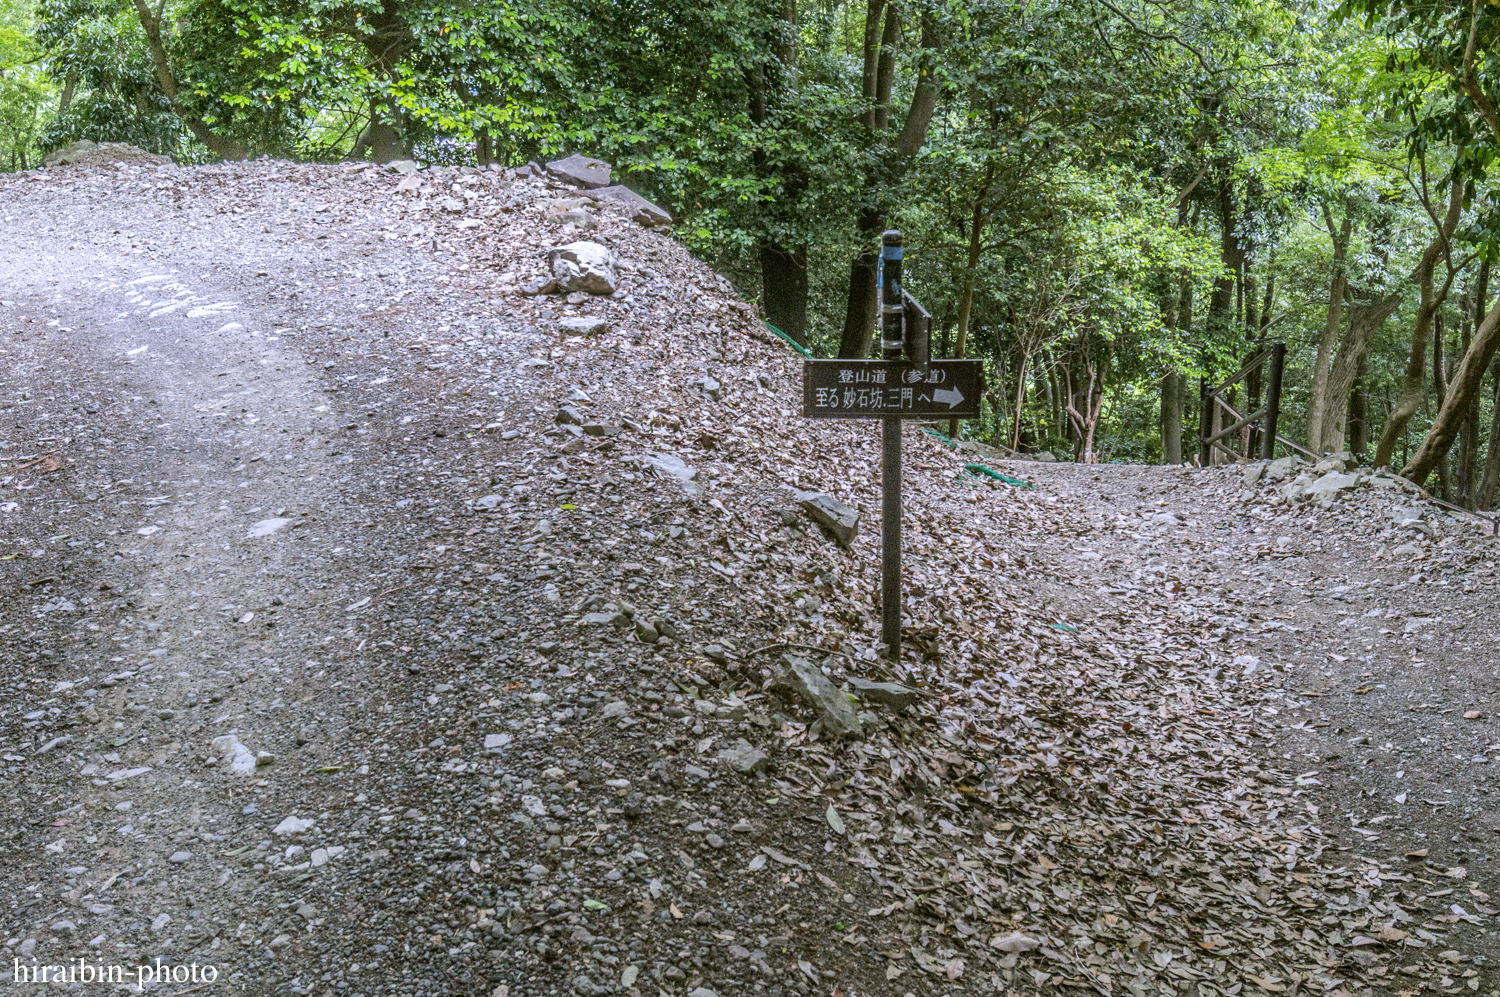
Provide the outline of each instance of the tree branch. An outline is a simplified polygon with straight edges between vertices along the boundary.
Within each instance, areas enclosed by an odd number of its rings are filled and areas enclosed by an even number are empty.
[[[1496,137],[1500,139],[1500,115],[1481,87],[1474,71],[1474,64],[1477,52],[1478,18],[1481,7],[1481,0],[1473,0],[1470,30],[1461,71],[1460,84],[1465,93],[1469,96]]]

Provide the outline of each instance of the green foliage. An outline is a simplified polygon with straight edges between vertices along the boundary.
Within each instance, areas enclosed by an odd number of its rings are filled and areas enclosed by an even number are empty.
[[[1081,453],[1091,432],[1099,459],[1159,459],[1158,387],[1169,372],[1213,382],[1235,370],[1260,337],[1289,342],[1284,430],[1298,433],[1336,277],[1347,282],[1344,312],[1394,294],[1399,304],[1373,335],[1361,384],[1379,421],[1400,389],[1416,298],[1406,276],[1431,236],[1449,174],[1470,184],[1464,224],[1438,275],[1464,294],[1473,288],[1475,254],[1500,257],[1500,222],[1489,172],[1500,146],[1500,5],[1347,0],[1339,11],[1303,0],[922,0],[902,5],[878,74],[864,78],[867,2],[752,0],[667,5],[638,0],[163,0],[160,38],[177,96],[168,101],[134,0],[0,0],[0,167],[34,165],[41,152],[77,138],[126,141],[188,161],[210,158],[203,135],[246,153],[326,160],[365,155],[386,125],[404,152],[428,164],[525,161],[581,151],[612,161],[621,179],[675,212],[678,238],[733,277],[749,299],[766,295],[768,254],[805,260],[807,339],[815,354],[833,354],[845,319],[850,266],[874,217],[906,232],[908,286],[935,314],[934,342],[984,357],[993,389],[972,434],[1029,448]],[[920,150],[902,159],[897,138],[924,80],[936,86],[937,101]],[[1439,311],[1449,341],[1473,304]],[[1348,256],[1337,263],[1331,237],[1349,220]],[[1185,439],[1194,437],[1196,391],[1190,388]],[[869,93],[878,80],[890,84],[888,104]]]

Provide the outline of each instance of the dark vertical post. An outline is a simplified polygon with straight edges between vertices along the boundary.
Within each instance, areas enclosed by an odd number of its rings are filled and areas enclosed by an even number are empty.
[[[1275,447],[1281,395],[1286,344],[1280,341],[1271,344],[1271,354],[1267,379],[1267,398],[1264,434],[1262,442],[1262,457],[1268,460],[1273,458]]]
[[[899,416],[883,418],[882,506],[882,637],[891,660],[900,661],[901,581],[901,422]],[[882,278],[881,337],[882,359],[901,360],[903,347],[902,268],[902,238],[899,231],[889,230],[882,234]]]
[[[1199,438],[1199,463],[1201,467],[1209,467],[1211,448],[1207,441],[1212,434],[1212,419],[1210,408],[1215,406],[1207,377],[1200,377],[1200,409],[1198,418]]]

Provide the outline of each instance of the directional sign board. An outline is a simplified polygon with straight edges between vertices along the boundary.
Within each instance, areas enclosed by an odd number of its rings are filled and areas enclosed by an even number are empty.
[[[866,360],[808,360],[804,362],[804,389],[803,416],[815,418],[850,419],[888,418],[919,419],[954,418],[979,419],[983,382],[982,360],[937,360],[921,366],[904,361]]]

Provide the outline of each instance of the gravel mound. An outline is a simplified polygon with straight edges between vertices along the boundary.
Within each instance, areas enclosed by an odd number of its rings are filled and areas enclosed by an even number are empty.
[[[73,166],[96,167],[113,163],[122,163],[143,166],[169,165],[172,160],[126,143],[110,142],[97,143],[84,139],[47,154],[42,163],[47,167]]]

